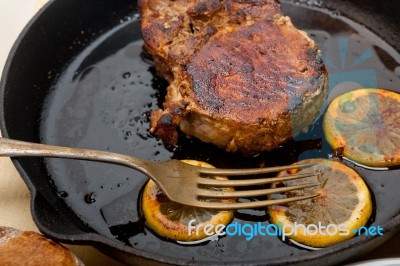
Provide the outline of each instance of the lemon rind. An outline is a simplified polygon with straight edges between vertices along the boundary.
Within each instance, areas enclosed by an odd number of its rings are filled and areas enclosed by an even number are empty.
[[[190,235],[188,233],[188,229],[187,225],[175,224],[167,219],[163,220],[160,213],[159,205],[157,206],[157,210],[153,210],[150,208],[143,208],[146,204],[148,206],[149,204],[155,206],[155,200],[149,198],[149,189],[157,189],[157,185],[150,179],[143,190],[142,202],[142,211],[145,217],[147,226],[158,235],[169,239],[181,242],[193,242],[202,240],[211,236],[206,235],[202,230],[199,230],[199,235],[194,232]],[[225,211],[219,211],[217,214],[213,215],[211,220],[206,223],[215,225],[219,224],[223,224],[228,225],[232,219],[234,215],[234,211],[230,210]],[[181,160],[183,162],[199,166],[208,167],[214,167],[207,163],[194,160]],[[224,177],[218,177],[219,180]]]

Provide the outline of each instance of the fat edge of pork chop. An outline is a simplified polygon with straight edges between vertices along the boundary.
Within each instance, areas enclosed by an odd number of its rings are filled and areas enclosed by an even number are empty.
[[[163,110],[153,111],[151,118],[151,132],[169,144],[176,144],[178,136],[177,127],[186,134],[216,145],[229,151],[240,151],[247,154],[252,154],[272,150],[299,133],[313,122],[327,95],[327,74],[320,58],[320,51],[306,33],[295,28],[288,17],[283,16],[276,1],[217,1],[222,6],[203,7],[202,12],[207,12],[207,17],[197,15],[193,17],[189,15],[203,1],[191,1],[192,5],[186,5],[186,11],[179,10],[176,14],[184,14],[183,19],[169,19],[169,21],[188,21],[196,26],[198,19],[207,30],[197,34],[208,37],[196,42],[196,31],[191,32],[176,43],[172,42],[169,46],[153,47],[150,42],[146,42],[146,48],[155,59],[158,72],[170,82]],[[160,35],[161,41],[167,37]],[[213,0],[206,3],[211,5]]]

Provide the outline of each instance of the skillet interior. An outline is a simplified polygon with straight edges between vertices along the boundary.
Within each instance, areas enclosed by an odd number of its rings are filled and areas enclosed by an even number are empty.
[[[1,90],[2,128],[3,135],[12,138],[38,142],[44,139],[47,143],[58,139],[49,135],[49,126],[43,126],[51,116],[49,105],[46,100],[66,70],[79,55],[96,40],[113,29],[118,28],[118,32],[126,30],[127,35],[139,39],[138,34],[132,31],[135,22],[132,18],[135,11],[135,3],[120,0],[109,3],[105,1],[68,1],[53,1],[39,14],[22,34],[12,52],[4,72]],[[56,191],[49,177],[53,178],[50,174],[59,171],[54,169],[56,162],[48,161],[50,172],[42,159],[17,159],[14,162],[32,192],[32,209],[34,218],[40,230],[49,236],[65,242],[80,242],[101,243],[100,248],[131,264],[138,261],[138,256],[173,263],[185,263],[192,260],[188,258],[177,258],[173,256],[161,255],[151,246],[142,249],[129,247],[118,241],[106,233],[98,234],[94,231],[96,221],[82,221],[63,201],[64,191]],[[371,241],[371,237],[359,237],[340,245],[317,252],[297,251],[291,256],[271,259],[267,257],[254,260],[254,254],[243,254],[243,262],[258,264],[268,263],[273,264],[286,263],[305,264],[310,265],[310,261],[316,264],[325,263],[330,264],[344,260],[367,251],[398,231],[399,216],[394,214],[378,222],[385,223],[385,236]],[[399,25],[398,19],[393,12],[396,8],[378,9],[383,15],[372,14],[374,7],[370,2],[363,2],[366,11],[360,9],[357,2],[342,1],[338,5],[345,11],[353,10],[354,19],[367,24],[372,16],[381,23],[382,30],[373,22],[370,27],[395,48],[399,34],[392,25]],[[109,54],[124,46],[124,38],[118,43],[106,46],[106,52],[98,54],[93,53],[89,61],[82,63],[82,67],[77,67],[76,77],[94,78],[96,70],[86,68],[84,65],[101,60],[104,53]],[[187,142],[198,150],[192,156],[203,159],[210,155],[209,148],[218,155],[225,157],[222,153],[202,144]],[[160,148],[163,152],[156,155],[157,160],[170,156],[181,158],[188,155],[187,145],[182,144],[182,148],[171,152]],[[57,144],[81,145],[94,148],[108,148],[96,145],[101,141],[108,143],[102,139],[91,142],[74,141],[70,139],[70,142]],[[304,28],[318,22],[317,19],[296,21]],[[136,153],[128,151],[111,141],[113,151],[123,151],[136,155]],[[259,244],[252,247],[253,250],[267,252],[268,246]],[[291,5],[285,5],[286,12],[295,14],[297,9]],[[217,166],[229,165],[228,161],[218,161]],[[210,260],[214,262],[228,262],[226,258]],[[385,181],[391,180],[396,175],[393,171]],[[249,158],[245,164],[251,165],[253,160]],[[228,159],[243,159],[239,156],[233,156]],[[224,249],[213,248],[221,258],[219,251]],[[326,3],[334,8],[334,1]],[[55,16],[59,19],[57,23],[52,22]],[[120,173],[122,184],[125,173]],[[155,243],[163,242],[155,237]],[[109,246],[116,248],[112,250],[105,248]],[[334,23],[325,26],[336,27]],[[269,160],[275,157],[266,155]],[[83,206],[88,205],[81,199]],[[132,77],[126,77],[132,83]],[[89,86],[90,82],[80,86]],[[77,95],[81,99],[86,95]],[[335,254],[340,251],[340,257]],[[116,86],[123,87],[122,83]],[[118,182],[114,183],[118,188]],[[121,72],[122,78],[125,73]]]

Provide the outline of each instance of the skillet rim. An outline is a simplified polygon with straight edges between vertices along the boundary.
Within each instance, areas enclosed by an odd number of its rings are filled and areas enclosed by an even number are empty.
[[[186,265],[188,261],[183,259],[165,256],[153,256],[157,254],[148,251],[136,249],[128,246],[120,242],[95,233],[82,231],[82,234],[62,234],[54,233],[45,226],[36,214],[36,201],[39,197],[37,188],[33,184],[28,173],[20,163],[18,158],[12,158],[12,162],[27,185],[31,194],[30,201],[32,216],[35,223],[39,230],[45,235],[60,242],[72,244],[89,244],[95,247],[100,244],[127,253],[131,256],[137,256],[141,258],[150,260],[156,263],[164,263]],[[356,251],[364,246],[370,247],[364,250],[364,254],[370,249],[376,248],[387,240],[396,233],[400,231],[400,213],[382,225],[385,235],[379,237],[380,242],[377,246],[371,245],[379,236],[360,236],[331,247],[316,252],[312,252],[299,256],[286,258],[282,258],[274,260],[271,265],[296,264],[305,264],[310,265],[310,263],[318,264],[325,259],[329,263],[337,263],[355,257],[355,254],[349,254],[342,259],[335,258],[335,254],[344,254],[344,250]],[[10,71],[10,67],[18,49],[28,32],[34,27],[36,22],[43,14],[47,14],[50,6],[59,0],[49,0],[40,11],[36,13],[24,28],[13,45],[4,67],[0,84],[0,127],[3,137],[10,137],[5,119],[4,101],[7,84],[7,78]],[[219,265],[224,264],[239,265],[239,263],[233,261],[211,262],[202,261],[192,262],[196,264]],[[261,261],[249,261],[246,265],[264,265]],[[102,253],[109,253],[102,249]],[[356,254],[361,256],[361,253]]]

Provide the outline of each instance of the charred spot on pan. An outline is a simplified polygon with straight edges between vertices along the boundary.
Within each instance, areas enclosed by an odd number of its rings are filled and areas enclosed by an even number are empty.
[[[133,246],[132,245],[129,239],[139,234],[146,234],[145,227],[145,220],[143,215],[138,221],[130,221],[126,224],[116,225],[109,227],[111,234],[115,236],[118,240],[123,242],[124,243],[129,246]]]
[[[93,192],[91,193],[85,194],[84,199],[86,203],[91,204],[95,202],[96,202],[96,196]]]

